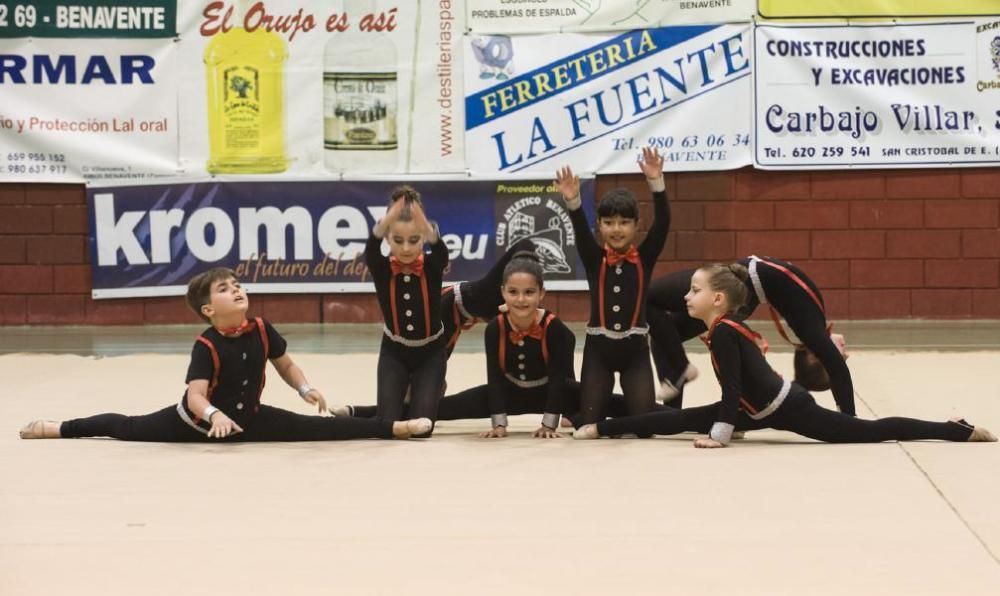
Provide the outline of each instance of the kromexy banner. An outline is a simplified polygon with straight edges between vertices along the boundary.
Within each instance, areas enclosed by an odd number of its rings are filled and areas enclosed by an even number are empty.
[[[125,186],[89,187],[87,193],[94,298],[107,298],[182,295],[191,276],[215,266],[230,266],[254,293],[365,292],[374,291],[362,252],[373,224],[386,213],[388,195],[399,181],[363,181],[217,181]],[[533,241],[546,273],[547,289],[585,289],[585,275],[576,250],[576,239],[565,204],[552,181],[520,177],[501,181],[468,179],[408,180],[421,192],[429,217],[437,222],[451,258],[445,281],[479,279],[508,247],[526,237]],[[594,178],[583,180],[581,190],[588,216],[593,222]]]

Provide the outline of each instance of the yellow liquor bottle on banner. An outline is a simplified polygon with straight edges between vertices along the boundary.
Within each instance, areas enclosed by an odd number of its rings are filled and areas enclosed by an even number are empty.
[[[209,158],[206,168],[211,173],[257,174],[283,172],[288,164],[284,144],[284,99],[283,68],[288,55],[284,40],[277,34],[260,28],[252,32],[242,29],[242,14],[234,27],[226,32],[215,35],[204,50],[204,61],[206,66],[209,140]]]
[[[332,172],[399,172],[397,119],[398,109],[397,50],[388,34],[360,31],[358,27],[363,17],[376,12],[373,0],[344,0],[344,9],[351,23],[349,31],[332,33],[324,51],[324,160],[326,168]]]

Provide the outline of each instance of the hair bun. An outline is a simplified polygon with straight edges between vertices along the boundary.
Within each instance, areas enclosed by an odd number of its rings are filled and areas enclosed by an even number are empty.
[[[746,282],[749,278],[749,273],[747,268],[743,265],[739,263],[730,263],[727,267],[732,274],[742,281]]]
[[[391,200],[394,202],[400,199],[403,199],[407,202],[415,202],[419,204],[421,203],[421,198],[419,193],[416,189],[409,185],[402,185],[395,188],[391,191]]]
[[[537,253],[531,250],[521,250],[514,254],[511,258],[511,260],[518,259],[527,259],[533,261],[537,263],[541,263],[541,260]]]

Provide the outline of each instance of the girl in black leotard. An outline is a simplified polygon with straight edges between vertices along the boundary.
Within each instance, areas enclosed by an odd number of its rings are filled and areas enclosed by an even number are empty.
[[[841,335],[831,333],[821,292],[812,280],[794,264],[774,258],[752,256],[737,261],[750,273],[745,282],[748,292],[747,302],[737,314],[738,318],[748,318],[760,304],[767,304],[781,333],[785,335],[778,318],[783,318],[801,342],[797,347],[795,359],[795,379],[809,390],[816,391],[831,389],[838,407],[844,414],[855,415],[854,390]],[[650,325],[651,347],[660,385],[657,396],[676,407],[681,407],[683,383],[694,379],[697,373],[686,357],[682,342],[704,333],[707,329],[703,322],[687,315],[684,298],[695,270],[690,269],[669,274],[652,281],[647,299],[647,314]]]
[[[748,270],[739,264],[709,266],[697,270],[692,277],[689,291],[685,297],[688,315],[704,323],[708,329],[708,344],[713,367],[722,389],[722,401],[707,406],[678,410],[672,409],[604,421],[579,428],[573,437],[587,439],[626,433],[649,434],[673,434],[690,431],[709,434],[695,440],[695,447],[714,448],[727,446],[734,432],[771,427],[789,431],[821,441],[838,443],[933,439],[956,441],[996,441],[996,437],[984,428],[975,427],[960,419],[944,422],[932,422],[900,417],[864,420],[820,407],[803,387],[780,377],[767,363],[759,344],[760,336],[747,327],[735,314],[746,303]]]

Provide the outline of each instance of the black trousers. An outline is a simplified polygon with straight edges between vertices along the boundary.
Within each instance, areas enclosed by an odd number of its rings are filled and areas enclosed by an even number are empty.
[[[824,312],[804,290],[787,275],[765,264],[759,264],[758,269],[760,277],[766,288],[768,300],[798,338],[817,358],[829,375],[832,393],[841,411],[847,414],[855,415],[854,390],[852,377],[843,355],[832,340],[827,330],[828,322]],[[809,280],[801,270],[794,269],[801,278]],[[821,298],[817,288],[810,284],[816,294]]]
[[[626,412],[632,416],[649,412],[655,409],[655,393],[649,357],[649,344],[646,335],[635,335],[622,339],[612,339],[605,336],[588,334],[585,342],[581,376],[580,413],[572,421],[577,425],[593,423],[604,419],[608,413],[608,406],[614,384],[614,373],[619,372]]]
[[[480,385],[443,398],[440,402],[438,410],[438,420],[456,420],[489,418],[492,414],[489,407],[489,385]],[[543,414],[547,405],[548,395],[546,387],[522,388],[510,383],[504,383],[504,391],[508,397],[506,415]],[[580,409],[580,384],[574,380],[566,380],[565,395],[557,412],[572,418]],[[613,393],[609,402],[609,412],[611,416],[623,416],[627,414],[622,396]],[[373,418],[377,412],[376,406],[353,406],[353,417]],[[404,407],[404,416],[409,417],[409,407]]]
[[[261,405],[251,422],[243,425],[244,431],[222,439],[210,438],[185,423],[179,416],[176,404],[147,415],[133,416],[111,413],[70,420],[63,422],[60,431],[63,438],[108,437],[129,441],[162,442],[244,442],[341,440],[371,438],[392,438],[392,421],[374,418],[369,420],[309,415],[304,415],[265,405]]]
[[[741,411],[735,427],[736,431],[755,430],[770,428],[789,431],[816,440],[831,443],[871,443],[896,440],[907,441],[932,439],[965,442],[973,432],[969,427],[953,422],[933,422],[901,417],[892,417],[873,420],[865,420],[821,407],[805,389],[793,384],[793,390],[775,413],[761,420],[754,420]],[[719,403],[679,410],[665,409],[643,415],[620,418],[599,422],[597,428],[602,437],[627,433],[670,435],[685,432],[708,433],[717,418]]]
[[[447,362],[444,336],[423,347],[406,347],[383,335],[377,368],[377,418],[392,421],[403,420],[405,395],[410,388],[408,416],[413,418],[426,417],[435,422],[438,418],[438,404],[443,394]],[[431,436],[429,432],[422,437]]]

